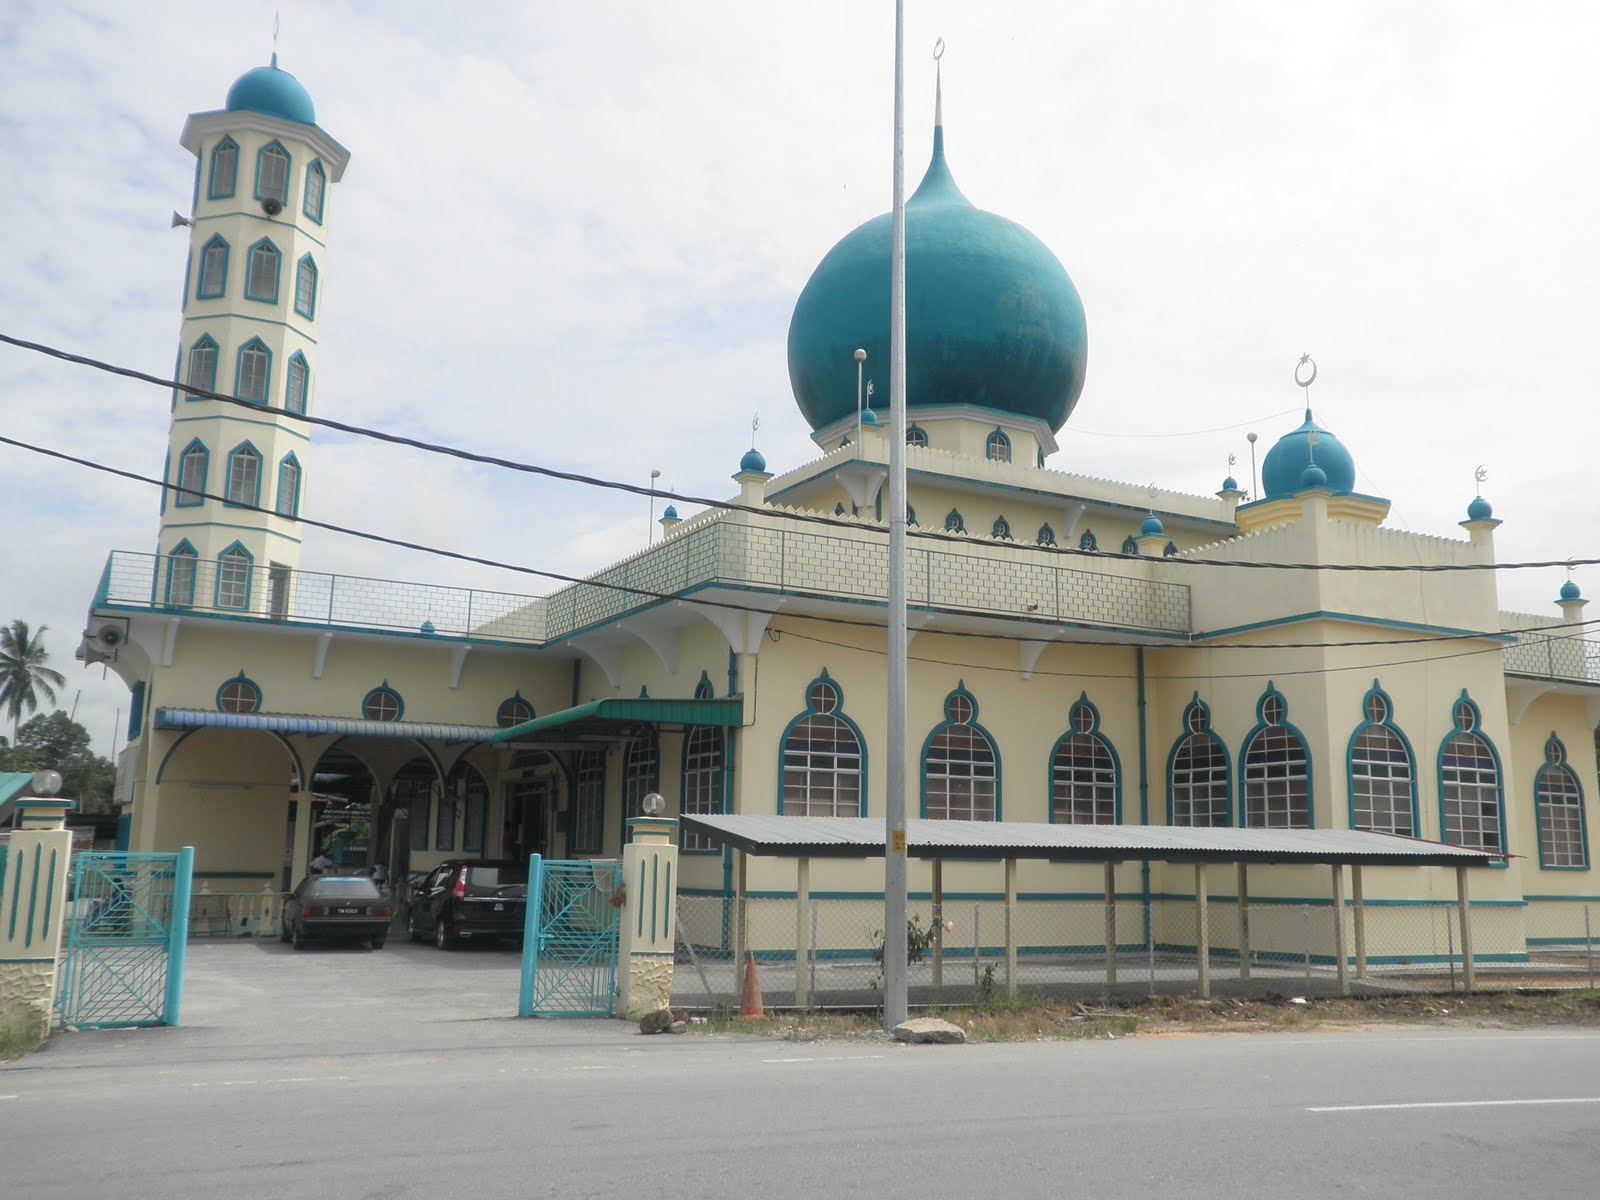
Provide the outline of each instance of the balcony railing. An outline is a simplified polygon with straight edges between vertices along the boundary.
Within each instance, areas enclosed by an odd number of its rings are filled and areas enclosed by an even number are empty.
[[[1556,680],[1600,685],[1600,641],[1583,638],[1572,628],[1540,628],[1549,624],[1542,619],[1521,614],[1503,613],[1502,624],[1518,640],[1504,649],[1504,665],[1507,673],[1533,676]]]

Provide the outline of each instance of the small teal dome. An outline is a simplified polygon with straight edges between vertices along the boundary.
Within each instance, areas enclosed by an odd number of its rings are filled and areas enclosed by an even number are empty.
[[[1563,583],[1559,593],[1561,602],[1569,602],[1581,599],[1581,593],[1578,585],[1573,580],[1569,579]]]
[[[1479,495],[1471,501],[1467,510],[1468,521],[1485,521],[1491,519],[1493,515],[1492,504]]]
[[[424,620],[420,627],[420,632],[426,635],[432,635],[436,632],[436,628],[434,624],[431,620]]]
[[[742,456],[739,466],[740,473],[766,473],[766,461],[761,453],[752,447]]]
[[[907,401],[909,408],[966,405],[1037,419],[1056,431],[1065,423],[1084,387],[1088,332],[1081,300],[1065,268],[1046,245],[1021,225],[973,206],[956,185],[945,159],[942,126],[935,126],[932,160],[919,187],[906,203],[906,327]],[[789,329],[787,353],[791,387],[800,410],[814,431],[853,415],[857,393],[856,348],[866,349],[870,378],[886,394],[889,349],[891,214],[869,219],[839,241],[822,259],[797,299]]]
[[[1300,485],[1302,489],[1321,489],[1326,487],[1328,482],[1327,474],[1320,467],[1313,462],[1302,471],[1300,479]]]
[[[880,421],[873,409],[868,408],[863,410],[861,421],[864,426],[880,426]]]
[[[664,509],[661,520],[665,521],[676,521],[680,519],[675,506],[669,505]]]
[[[1159,518],[1152,514],[1145,518],[1140,527],[1140,537],[1152,537],[1164,535],[1164,528]]]
[[[1335,436],[1317,424],[1308,407],[1302,426],[1279,439],[1268,452],[1263,462],[1261,480],[1264,497],[1268,499],[1287,497],[1308,486],[1322,487],[1337,494],[1349,494],[1354,490],[1355,466],[1350,453]],[[1302,481],[1303,472],[1313,464],[1322,472],[1324,479],[1319,485],[1309,485]],[[1314,448],[1309,440],[1314,433],[1317,438]]]
[[[226,111],[251,111],[307,125],[316,125],[315,110],[310,95],[293,75],[277,68],[275,54],[271,65],[252,69],[239,77],[229,89],[225,103]]]
[[[1235,478],[1230,475],[1225,477],[1220,490],[1224,492],[1237,492],[1241,490]]]

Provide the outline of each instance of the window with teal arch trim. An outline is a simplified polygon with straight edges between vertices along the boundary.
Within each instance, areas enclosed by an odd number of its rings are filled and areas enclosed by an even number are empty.
[[[175,546],[167,559],[166,604],[177,607],[190,607],[194,604],[198,559],[197,551],[185,538]]]
[[[575,855],[599,855],[602,849],[606,759],[603,751],[591,750],[582,753],[577,760],[574,776],[572,811],[570,815],[569,853]]]
[[[931,731],[922,749],[922,814],[926,819],[997,821],[1000,815],[999,758],[993,739],[977,721],[979,707],[971,693],[961,683],[946,697],[944,707],[945,720]]]
[[[701,676],[694,689],[693,700],[709,700],[714,698],[714,689],[706,672],[702,671]]]
[[[1417,782],[1410,744],[1393,722],[1392,701],[1375,680],[1362,701],[1363,720],[1351,735],[1347,756],[1351,829],[1416,837]]]
[[[1178,549],[1174,543],[1170,541],[1164,546],[1163,553],[1163,557],[1174,557],[1179,553]]]
[[[297,265],[294,307],[298,314],[308,319],[314,319],[315,315],[318,277],[319,273],[311,254],[307,253],[301,257]]]
[[[1498,756],[1489,740],[1480,732],[1481,712],[1464,689],[1451,710],[1455,729],[1440,746],[1438,764],[1440,787],[1442,840],[1448,844],[1493,852],[1504,851],[1503,787]]]
[[[169,487],[171,483],[171,454],[169,449],[164,456],[163,475],[163,485],[159,502],[159,512],[164,514],[167,507]]]
[[[945,516],[944,531],[964,534],[967,532],[962,515],[954,508]]]
[[[175,507],[191,507],[203,504],[208,470],[209,452],[203,443],[194,438],[184,449],[179,457],[177,480],[177,491],[174,501]]]
[[[254,195],[257,200],[274,200],[285,207],[288,202],[288,189],[291,159],[289,154],[282,144],[274,140],[258,151]]]
[[[241,670],[239,674],[223,682],[217,690],[216,703],[219,712],[241,714],[259,712],[262,706],[262,693],[260,687]]]
[[[1041,525],[1036,537],[1036,544],[1042,546],[1055,547],[1057,543],[1053,528],[1046,523]]]
[[[995,540],[1013,541],[1010,524],[1003,516],[998,516],[992,526],[991,535]]]
[[[200,258],[200,267],[196,289],[196,298],[201,300],[219,298],[225,294],[229,251],[228,243],[219,235],[215,235],[202,246]]]
[[[783,734],[780,774],[782,816],[862,816],[865,812],[865,752],[858,728],[842,713],[843,693],[825,670],[807,686],[805,711],[791,721]]]
[[[985,453],[986,459],[1007,463],[1011,462],[1012,450],[1010,439],[1003,431],[996,429],[989,434],[986,440]]]
[[[914,526],[918,524],[914,508],[908,504],[906,510],[906,519],[908,526]]]
[[[234,448],[228,456],[225,499],[225,506],[259,507],[262,461],[259,453],[248,441]]]
[[[225,136],[212,149],[207,196],[211,200],[232,198],[236,191],[239,148],[237,144],[231,137]]]
[[[291,452],[281,460],[278,469],[276,502],[274,511],[280,516],[293,520],[298,518],[298,514],[301,482],[301,467],[295,454]]]
[[[532,705],[520,695],[519,691],[500,703],[496,713],[496,727],[501,728],[511,728],[534,719],[535,711]]]
[[[313,160],[307,167],[304,187],[303,212],[306,217],[318,224],[322,224],[326,193],[326,174],[320,160]]]
[[[1285,697],[1270,683],[1257,704],[1257,725],[1246,738],[1240,757],[1241,811],[1243,825],[1248,828],[1307,829],[1312,827],[1310,759],[1307,743],[1299,731],[1288,722],[1288,706]]]
[[[1121,547],[1121,553],[1125,555],[1137,555],[1139,551],[1138,545],[1136,540],[1132,535],[1128,535],[1124,540]]]
[[[216,391],[219,347],[217,343],[206,333],[194,343],[189,352],[189,364],[186,382],[192,387],[211,392]],[[206,399],[192,393],[185,393],[188,400],[195,401]]]
[[[130,708],[126,736],[126,740],[131,742],[138,738],[142,730],[146,692],[146,681],[140,680],[133,685],[130,694]]]
[[[260,405],[266,405],[269,392],[271,361],[271,351],[260,338],[252,338],[241,347],[238,356],[235,391],[238,398]]]
[[[660,764],[659,739],[655,729],[650,727],[630,742],[624,756],[624,771],[622,797],[625,819],[643,817],[643,800],[645,796],[660,789]]]
[[[1544,747],[1545,761],[1537,773],[1534,790],[1535,795],[1541,869],[1581,870],[1589,867],[1582,788],[1578,778],[1567,763],[1567,750],[1553,731]]]
[[[927,447],[929,443],[927,432],[919,426],[915,425],[907,425],[906,442],[907,446]]]
[[[714,815],[722,810],[724,786],[724,747],[722,730],[711,726],[695,726],[685,735],[682,761],[680,810],[683,815]],[[686,828],[680,838],[682,849],[687,853],[716,853],[720,848],[709,836]],[[709,682],[703,684],[709,690]]]
[[[1089,530],[1085,530],[1079,540],[1079,547],[1080,551],[1095,552],[1099,549],[1095,534]]]
[[[236,541],[218,556],[214,603],[217,609],[243,611],[249,609],[252,587],[253,557],[241,542]]]
[[[372,689],[364,696],[361,705],[361,714],[364,719],[372,721],[392,722],[400,720],[404,713],[404,702],[399,693],[385,680],[379,686]]]
[[[263,238],[250,247],[247,257],[247,270],[244,292],[246,298],[255,301],[276,305],[279,297],[279,280],[282,255],[270,239]]]
[[[309,365],[302,351],[295,350],[289,358],[286,371],[285,411],[302,415],[306,412],[309,383]]]
[[[1195,693],[1183,714],[1183,733],[1174,744],[1168,758],[1168,820],[1170,825],[1190,827],[1225,827],[1231,825],[1231,784],[1229,759],[1225,745],[1212,730],[1209,707]]]
[[[1100,717],[1097,709],[1083,693],[1069,710],[1068,729],[1056,742],[1050,764],[1051,808],[1050,818],[1053,823],[1090,824],[1116,824],[1120,811],[1120,777],[1119,764],[1111,743],[1099,732]]]

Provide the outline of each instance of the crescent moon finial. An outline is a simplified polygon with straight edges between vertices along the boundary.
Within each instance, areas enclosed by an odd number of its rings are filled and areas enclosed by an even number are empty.
[[[1317,365],[1307,352],[1301,356],[1296,365],[1294,375],[1296,384],[1304,389],[1308,389],[1317,377]],[[1302,368],[1308,365],[1310,369],[1309,377],[1301,379]]]

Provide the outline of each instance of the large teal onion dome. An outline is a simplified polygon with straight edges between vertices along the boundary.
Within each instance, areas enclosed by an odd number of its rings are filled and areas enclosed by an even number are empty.
[[[293,75],[278,68],[274,53],[271,65],[252,69],[239,77],[229,89],[225,103],[226,111],[250,111],[308,125],[315,125],[315,108],[308,92]]]
[[[1066,271],[1048,247],[1021,225],[973,206],[956,186],[945,160],[942,127],[936,125],[932,159],[923,180],[906,205],[906,331],[907,400],[909,408],[967,405],[1038,419],[1055,431],[1065,423],[1084,386],[1087,351],[1086,321],[1080,297]],[[836,244],[821,261],[798,298],[789,328],[788,359],[791,384],[798,406],[814,430],[855,414],[857,400],[856,348],[864,348],[879,407],[888,403],[891,214],[864,222]]]
[[[1264,498],[1270,499],[1291,496],[1309,486],[1323,488],[1337,494],[1348,494],[1354,491],[1355,467],[1350,453],[1335,436],[1317,424],[1308,407],[1303,425],[1279,439],[1268,452],[1263,462],[1261,479]],[[1312,486],[1304,482],[1303,475],[1313,464],[1325,478]]]

